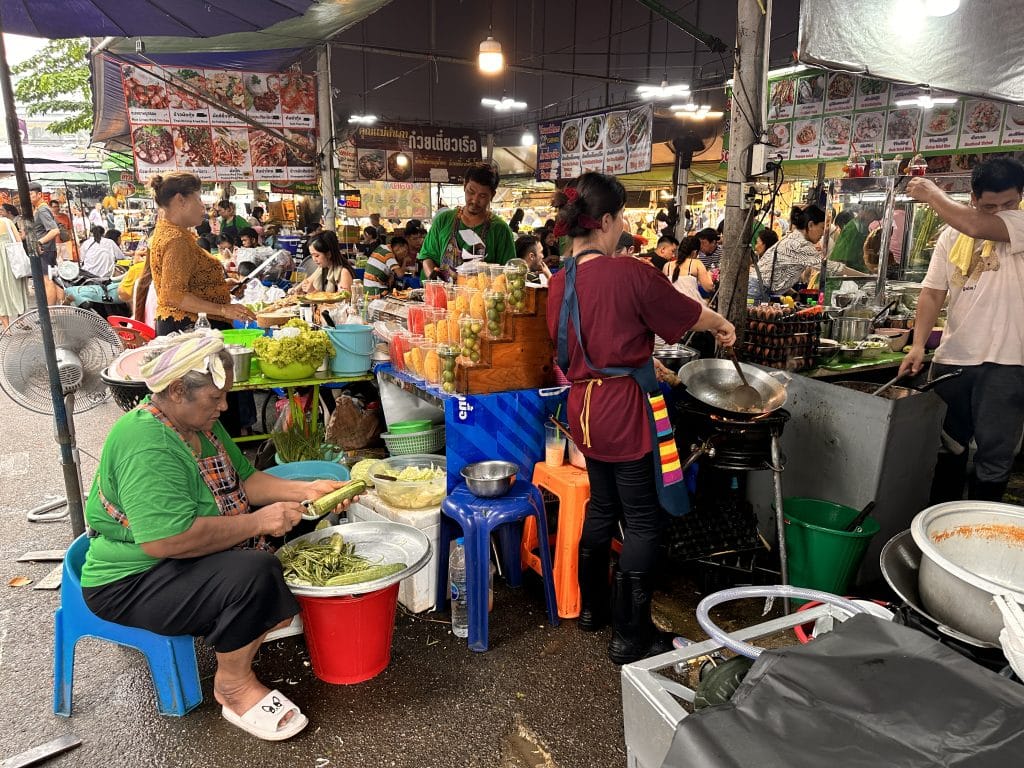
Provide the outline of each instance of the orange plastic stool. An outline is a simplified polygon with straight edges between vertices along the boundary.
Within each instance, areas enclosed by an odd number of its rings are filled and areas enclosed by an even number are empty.
[[[553,561],[556,601],[560,618],[577,618],[580,612],[580,593],[578,581],[578,548],[583,526],[587,504],[590,498],[590,486],[587,472],[567,464],[553,468],[541,462],[535,465],[533,476],[534,485],[558,498],[559,506],[557,530],[553,534],[555,546]],[[536,524],[532,517],[525,520],[521,548],[521,557],[523,568],[529,568],[541,574],[541,561],[535,551],[539,546]]]

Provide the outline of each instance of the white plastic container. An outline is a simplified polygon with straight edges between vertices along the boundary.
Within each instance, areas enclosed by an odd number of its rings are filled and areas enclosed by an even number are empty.
[[[350,522],[365,522],[391,521],[410,525],[422,531],[431,543],[431,556],[429,562],[412,577],[401,582],[399,590],[399,601],[409,612],[418,613],[432,609],[435,605],[440,521],[440,507],[416,510],[407,510],[391,506],[382,500],[374,490],[369,490],[347,509],[347,515]],[[448,557],[449,553],[445,552],[443,556]]]

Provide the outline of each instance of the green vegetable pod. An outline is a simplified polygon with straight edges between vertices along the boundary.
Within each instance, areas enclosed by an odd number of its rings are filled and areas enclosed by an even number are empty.
[[[339,574],[328,578],[323,584],[328,587],[343,586],[372,581],[387,577],[406,569],[406,563],[393,563],[376,565],[361,569]]]
[[[306,505],[311,515],[318,517],[325,515],[331,511],[341,503],[365,492],[367,487],[363,481],[351,481],[341,488],[328,493],[316,500],[311,502]]]

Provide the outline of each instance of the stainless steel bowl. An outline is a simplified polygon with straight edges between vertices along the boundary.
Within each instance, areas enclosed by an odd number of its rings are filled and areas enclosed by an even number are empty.
[[[678,373],[679,369],[684,365],[699,357],[699,352],[693,348],[680,344],[674,345],[665,345],[660,347],[656,347],[653,356],[674,373]]]
[[[503,496],[509,491],[515,482],[519,467],[514,463],[502,461],[484,461],[466,465],[460,473],[465,480],[469,491],[478,497],[491,498]]]
[[[994,502],[960,501],[936,505],[923,510],[912,520],[911,533],[922,554],[919,576],[919,589],[923,605],[931,615],[955,629],[991,643],[996,643],[1004,621],[991,599],[993,594],[1008,594],[1020,603],[1024,603],[1024,507]]]

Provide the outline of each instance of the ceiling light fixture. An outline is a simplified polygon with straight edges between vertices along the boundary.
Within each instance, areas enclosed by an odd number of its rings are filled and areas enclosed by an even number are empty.
[[[637,88],[637,92],[642,99],[653,100],[657,101],[662,100],[668,100],[674,97],[687,95],[690,91],[689,85],[685,84],[678,84],[670,85],[665,79],[660,86],[652,86],[642,85]]]
[[[481,99],[481,105],[492,108],[497,112],[505,112],[515,110],[521,110],[527,108],[527,103],[519,101],[507,96],[503,96],[501,100],[486,98]]]
[[[930,109],[937,105],[952,104],[957,103],[957,99],[949,97],[934,97],[928,94],[922,94],[912,98],[897,100],[896,105],[901,107],[914,106],[924,109]]]
[[[960,6],[960,0],[924,0],[924,8],[925,14],[929,16],[940,17],[946,16],[951,14],[958,10]]]
[[[685,104],[672,105],[670,108],[676,117],[686,119],[690,119],[701,120],[709,118],[720,118],[725,114],[720,111],[712,111],[710,105],[706,104],[699,105],[691,101]]]
[[[367,125],[373,125],[378,119],[376,115],[370,114],[354,114],[349,117],[348,123],[352,124]]]
[[[521,138],[521,146],[531,146],[535,144],[535,140],[531,132],[525,132]]]
[[[478,65],[479,69],[482,73],[491,75],[502,72],[504,68],[504,59],[501,44],[490,35],[479,44]]]

